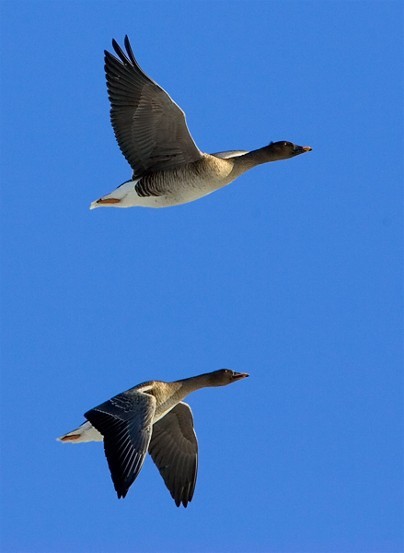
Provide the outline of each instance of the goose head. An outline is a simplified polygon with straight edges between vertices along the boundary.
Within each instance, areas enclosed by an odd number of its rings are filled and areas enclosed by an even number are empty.
[[[270,143],[267,147],[268,153],[270,152],[274,158],[281,160],[282,159],[287,159],[310,151],[313,149],[309,146],[300,146],[288,141],[279,141]]]
[[[250,375],[247,373],[242,373],[234,371],[230,369],[221,369],[208,374],[210,386],[223,386],[237,381],[245,378]]]

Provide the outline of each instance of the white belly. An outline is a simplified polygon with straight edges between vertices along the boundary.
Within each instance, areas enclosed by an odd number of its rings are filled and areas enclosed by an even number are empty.
[[[102,197],[103,200],[114,199],[119,201],[115,203],[98,204],[94,201],[91,205],[91,208],[100,207],[133,207],[133,206],[154,208],[174,206],[194,201],[219,189],[233,181],[235,177],[230,177],[233,166],[228,160],[215,160],[214,164],[207,167],[207,171],[201,171],[201,175],[196,171],[174,171],[167,171],[164,176],[156,185],[157,190],[167,190],[167,192],[156,196],[151,195],[143,196],[137,194],[135,188],[140,179],[133,181],[128,181],[109,194]],[[156,178],[160,178],[157,173]]]
[[[142,207],[156,208],[173,206],[191,202],[210,194],[229,183],[228,182],[212,183],[207,184],[203,179],[195,179],[192,183],[182,184],[180,189],[161,196],[138,196],[135,189],[136,182],[126,183],[121,188],[126,187],[121,191],[125,193],[120,202],[114,205],[114,207],[131,207],[135,206]],[[113,192],[110,196],[117,197]]]

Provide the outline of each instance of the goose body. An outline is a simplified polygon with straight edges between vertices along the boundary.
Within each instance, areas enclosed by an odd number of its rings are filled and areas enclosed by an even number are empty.
[[[152,381],[140,384],[110,399],[85,413],[86,422],[74,430],[62,436],[57,440],[68,443],[79,443],[95,441],[104,441],[104,448],[112,479],[118,498],[124,498],[142,468],[147,452],[149,452],[177,506],[188,504],[192,500],[197,476],[198,446],[193,424],[192,412],[188,404],[181,401],[190,393],[204,387],[228,385],[249,375],[227,369],[216,371],[172,382]]]
[[[124,42],[126,54],[114,39],[112,43],[117,57],[105,50],[105,65],[108,93],[111,105],[111,121],[119,147],[133,170],[132,178],[108,194],[93,202],[90,207],[166,207],[191,202],[215,191],[230,183],[246,171],[259,164],[289,158],[311,150],[308,146],[302,147],[286,141],[275,142],[257,150],[249,151],[235,150],[213,154],[205,154],[196,146],[187,126],[184,112],[161,87],[145,74],[135,58],[127,35]]]

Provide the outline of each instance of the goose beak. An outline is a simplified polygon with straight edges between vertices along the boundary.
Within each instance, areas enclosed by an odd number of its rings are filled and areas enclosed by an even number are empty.
[[[306,152],[312,151],[312,147],[308,146],[300,146],[296,145],[293,152],[295,156]]]
[[[247,373],[243,373],[233,372],[232,378],[234,379],[232,380],[240,380],[245,378],[249,376],[249,374]]]

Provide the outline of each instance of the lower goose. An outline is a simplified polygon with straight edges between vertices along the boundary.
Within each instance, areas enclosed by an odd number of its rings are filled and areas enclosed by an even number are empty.
[[[182,401],[188,394],[201,388],[227,385],[247,377],[248,373],[240,373],[227,369],[221,369],[216,371],[172,382],[154,381],[145,382],[117,395],[85,413],[86,422],[74,430],[57,439],[62,442],[77,443],[96,441],[104,441],[104,448],[112,479],[118,498],[124,498],[142,468],[147,452],[149,452],[177,506],[186,506],[192,499],[196,482],[198,459],[198,445],[193,425],[193,418],[190,406]]]

